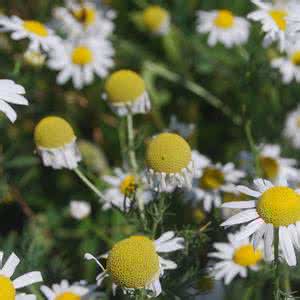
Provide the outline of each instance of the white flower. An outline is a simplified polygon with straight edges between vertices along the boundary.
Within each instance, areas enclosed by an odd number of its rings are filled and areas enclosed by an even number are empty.
[[[174,115],[172,115],[170,119],[169,128],[170,131],[173,132],[177,133],[183,137],[186,138],[190,137],[193,132],[194,132],[195,128],[195,124],[189,123],[185,123],[178,121],[177,117]]]
[[[212,269],[212,274],[216,280],[224,279],[226,285],[230,284],[233,279],[238,275],[244,278],[247,277],[248,269],[255,271],[259,270],[258,264],[262,259],[263,254],[262,249],[262,243],[255,249],[250,242],[248,237],[242,240],[237,240],[236,237],[239,233],[235,234],[228,234],[228,243],[222,243],[218,242],[213,244],[214,248],[218,251],[207,254],[209,255],[207,257],[216,258],[222,261],[215,263]]]
[[[23,20],[16,16],[9,17],[1,16],[0,19],[0,27],[2,31],[8,32],[12,32],[11,37],[14,40],[19,40],[27,38],[30,40],[29,49],[35,51],[39,51],[41,48],[45,51],[49,51],[53,47],[59,42],[59,38],[54,34],[52,30],[48,28],[43,24],[37,21],[33,20]]]
[[[215,46],[218,42],[223,43],[225,47],[230,48],[234,46],[244,44],[248,41],[249,33],[249,22],[245,18],[234,16],[232,12],[228,10],[214,10],[212,11],[198,11],[197,16],[198,16],[197,31],[200,33],[209,33],[208,42],[208,46]]]
[[[111,276],[116,281],[118,280],[123,282],[123,286],[117,282],[113,282],[113,290],[115,290],[118,285],[123,289],[124,293],[132,293],[135,289],[144,288],[150,292],[149,296],[156,297],[160,295],[162,290],[159,278],[164,275],[165,271],[175,269],[177,268],[177,264],[172,261],[159,256],[160,253],[168,253],[184,249],[184,238],[176,237],[174,231],[168,231],[162,235],[159,239],[153,241],[146,237],[140,236],[133,236],[116,244],[108,254],[105,254],[99,257],[107,259],[107,270],[105,270],[100,262],[92,255],[86,252],[85,257],[88,260],[95,260],[102,270],[103,272],[97,276],[97,283],[99,286],[106,277]],[[140,265],[140,258],[144,256],[147,261],[147,264]],[[125,273],[119,274],[117,273],[124,268],[128,270]],[[158,270],[153,273],[156,267],[153,269],[157,262]],[[139,286],[140,282],[145,281],[144,286]],[[121,260],[113,261],[120,256]],[[139,257],[139,261],[134,258]],[[123,278],[118,278],[120,274]],[[151,276],[148,279],[146,275]],[[130,283],[130,286],[129,286],[125,283]],[[126,245],[124,249],[122,245]],[[150,268],[152,272],[148,272]],[[131,251],[127,252],[129,248]],[[140,278],[142,274],[143,279]]]
[[[287,5],[282,2],[278,2],[274,4],[264,2],[260,0],[251,0],[251,2],[258,6],[258,10],[253,12],[248,15],[248,18],[252,20],[261,22],[262,26],[262,29],[265,33],[264,46],[269,46],[272,42],[277,41],[279,42],[280,50],[283,51],[286,46],[286,38],[285,34],[286,28],[286,17],[288,16]]]
[[[47,286],[43,285],[40,289],[47,299],[47,300],[68,299],[82,299],[80,298],[86,296],[90,293],[90,289],[83,284],[81,283],[77,283],[71,284],[66,280],[62,280],[60,284],[53,284],[51,288]]]
[[[35,300],[37,296],[31,295],[27,295],[23,293],[17,295],[16,290],[21,288],[43,281],[42,277],[40,272],[30,272],[23,275],[13,280],[11,278],[20,262],[20,260],[13,252],[9,257],[3,265],[3,259],[4,253],[0,251],[0,284],[1,298],[4,299],[27,300]],[[14,297],[15,294],[15,299]]]
[[[84,219],[85,218],[89,216],[91,212],[91,206],[88,202],[84,201],[76,201],[74,200],[70,202],[70,213],[72,217],[78,220]]]
[[[300,235],[300,210],[299,193],[288,187],[284,181],[280,182],[280,185],[275,186],[269,181],[261,179],[257,179],[253,181],[257,190],[253,190],[245,186],[238,186],[237,188],[240,192],[258,199],[256,200],[226,203],[222,207],[243,209],[241,212],[230,218],[221,224],[221,226],[231,226],[237,224],[250,223],[236,236],[236,240],[242,240],[253,235],[253,244],[255,249],[262,239],[264,239],[264,244],[265,260],[273,260],[272,249],[272,245],[274,241],[274,230],[279,230],[279,248],[282,252],[282,254],[288,265],[292,266],[296,265],[296,257],[294,247],[300,248],[299,233]]]
[[[203,206],[204,210],[209,212],[214,207],[220,207],[222,202],[222,192],[231,192],[233,187],[239,180],[245,176],[245,172],[235,169],[234,163],[228,163],[223,166],[220,163],[214,164],[207,158],[196,151],[193,151],[193,155],[195,164],[199,170],[195,177],[194,184],[191,190],[192,194],[188,193],[188,198],[192,199],[196,203],[203,200]]]
[[[107,77],[108,71],[114,64],[112,57],[114,53],[111,43],[106,39],[102,37],[95,38],[89,38],[75,42],[69,41],[64,41],[51,50],[48,64],[49,68],[60,72],[57,77],[57,83],[61,85],[65,84],[71,78],[76,89],[82,89],[83,87],[92,83],[94,79],[94,73],[101,78]]]
[[[1,81],[0,79],[0,111],[1,111],[8,117],[11,122],[15,122],[17,115],[16,113],[11,107],[8,103],[16,104],[21,105],[28,105],[28,100],[22,95],[25,94],[25,90],[22,86],[17,84],[11,80],[7,80],[2,79]]]
[[[293,111],[288,114],[286,119],[285,126],[283,133],[286,138],[290,140],[292,144],[296,149],[300,149],[300,106],[298,106],[296,110]]]

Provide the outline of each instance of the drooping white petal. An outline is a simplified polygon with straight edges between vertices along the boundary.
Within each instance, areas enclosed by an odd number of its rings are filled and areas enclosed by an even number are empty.
[[[287,228],[283,226],[282,225],[279,229],[279,243],[280,247],[282,250],[284,257],[286,261],[289,266],[295,266],[296,264],[296,257],[294,249],[291,238],[289,232]]]
[[[16,289],[24,287],[38,282],[42,282],[43,280],[42,276],[40,272],[29,272],[19,277],[14,280],[13,281],[14,286]]]
[[[259,217],[258,213],[257,213],[256,209],[249,209],[244,211],[243,211],[233,216],[221,224],[221,226],[230,226],[232,225],[245,223],[253,220]]]

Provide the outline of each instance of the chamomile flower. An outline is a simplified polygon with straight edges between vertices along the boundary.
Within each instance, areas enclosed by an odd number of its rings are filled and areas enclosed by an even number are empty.
[[[283,133],[285,137],[289,140],[296,149],[300,149],[300,106],[298,106],[296,110],[292,111],[288,114],[286,119],[284,131]]]
[[[147,169],[146,176],[150,186],[156,190],[162,191],[172,187],[178,187],[191,186],[192,179],[195,173],[195,169],[192,157],[192,152],[188,143],[179,135],[172,133],[162,133],[156,136],[155,136],[148,142],[146,152],[146,161]]]
[[[239,45],[245,44],[248,40],[249,34],[249,23],[245,18],[239,17],[234,15],[232,11],[224,9],[223,10],[203,11],[198,11],[197,16],[198,17],[197,30],[200,33],[209,33],[208,42],[209,47],[215,46],[218,42],[222,43],[225,47],[230,48],[234,46]]]
[[[161,257],[157,254],[163,253],[167,253],[179,250],[184,249],[184,239],[179,237],[175,237],[175,233],[171,231],[165,233],[158,239],[154,241],[144,236],[132,236],[117,243],[113,247],[109,252],[100,258],[107,258],[106,271],[99,261],[91,254],[85,254],[85,258],[89,260],[95,260],[101,268],[103,272],[97,276],[97,282],[99,286],[106,277],[111,277],[114,284],[114,287],[117,286],[121,287],[125,293],[132,293],[137,289],[146,289],[151,296],[155,297],[159,296],[162,290],[159,278],[164,275],[165,270],[177,269],[177,265],[172,261]]]
[[[84,201],[80,201],[74,200],[70,202],[70,213],[73,218],[79,220],[81,220],[89,216],[91,212],[91,206],[88,202]]]
[[[224,279],[225,286],[226,285],[230,284],[235,277],[239,275],[243,278],[247,277],[248,270],[257,271],[259,267],[258,265],[261,261],[263,257],[262,247],[257,247],[257,250],[250,242],[248,237],[242,240],[236,240],[236,236],[239,234],[228,234],[228,243],[214,243],[213,246],[218,251],[207,254],[209,257],[221,260],[215,264],[212,269],[212,274],[216,280]]]
[[[222,192],[230,192],[235,184],[239,182],[239,180],[245,176],[245,172],[235,169],[234,163],[228,163],[223,166],[220,163],[214,164],[207,158],[196,151],[193,151],[194,160],[200,169],[198,173],[195,177],[194,184],[190,191],[188,191],[189,197],[191,199],[196,203],[202,200],[204,210],[208,212],[214,207],[220,207],[222,202]]]
[[[6,79],[0,79],[0,112],[3,112],[8,118],[11,122],[15,122],[17,115],[15,111],[13,109],[8,103],[16,104],[21,105],[28,105],[28,102],[23,95],[25,94],[25,90],[22,86],[15,83],[14,81]]]
[[[0,283],[1,299],[10,300],[35,300],[37,296],[31,295],[27,295],[23,293],[19,294],[18,295],[17,290],[30,285],[43,281],[42,277],[40,272],[35,272],[37,271],[27,273],[13,280],[11,278],[20,262],[20,260],[13,252],[9,257],[3,265],[3,259],[4,253],[0,251]]]
[[[106,201],[103,206],[104,211],[105,210],[115,206],[122,210],[126,211],[131,208],[132,202],[132,198],[136,193],[140,193],[139,196],[145,204],[153,199],[152,194],[149,190],[143,190],[141,193],[138,188],[141,183],[139,179],[131,173],[127,173],[119,168],[115,168],[113,176],[109,175],[102,176],[103,181],[111,186],[105,191],[104,196]]]
[[[151,5],[146,8],[143,12],[142,18],[145,26],[150,32],[155,34],[162,35],[166,34],[169,32],[170,28],[171,19],[169,14],[167,10],[159,6],[155,5]]]
[[[51,288],[47,286],[43,285],[40,289],[42,293],[43,293],[47,300],[75,300],[86,299],[87,295],[88,297],[92,289],[89,288],[84,284],[80,282],[78,283],[71,284],[66,280],[62,280],[60,284],[53,284]]]
[[[266,144],[260,147],[259,156],[259,164],[263,174],[263,177],[275,183],[277,183],[283,180],[292,181],[299,181],[298,176],[299,178],[299,171],[296,167],[297,161],[294,159],[285,158],[281,157],[281,150],[279,145]]]
[[[61,168],[73,169],[77,168],[79,160],[81,162],[81,157],[80,153],[76,144],[76,137],[73,130],[71,126],[67,121],[62,118],[54,116],[50,116],[44,118],[39,122],[35,128],[34,134],[34,138],[38,153],[41,157],[42,161],[45,166],[49,166],[55,169],[63,169]]]
[[[236,237],[237,240],[242,240],[252,235],[255,249],[262,239],[264,239],[265,260],[273,260],[272,250],[272,246],[274,239],[274,231],[276,228],[279,232],[279,248],[282,252],[284,258],[289,266],[294,266],[297,262],[294,247],[299,248],[300,221],[300,204],[298,191],[287,186],[286,182],[282,181],[278,186],[274,186],[270,181],[261,179],[254,180],[255,190],[249,188],[245,186],[238,186],[237,188],[240,192],[258,199],[247,201],[225,203],[222,207],[243,209],[242,211],[221,224],[221,226],[231,226],[237,224],[249,223]]]
[[[54,34],[54,32],[43,24],[35,20],[23,20],[16,16],[9,17],[5,16],[0,16],[0,27],[1,31],[11,32],[11,38],[14,40],[19,40],[23,39],[28,38],[30,42],[29,47],[30,50],[37,51],[41,50],[48,51],[53,47],[59,42],[59,38]]]
[[[61,43],[49,53],[50,57],[48,63],[49,68],[60,72],[57,77],[57,83],[61,85],[65,84],[70,79],[72,79],[73,84],[76,89],[80,89],[92,83],[94,79],[94,73],[101,78],[107,77],[108,71],[114,64],[112,57],[114,52],[111,42],[101,36],[96,39],[90,38],[83,40],[74,42],[69,40]]]
[[[144,80],[136,72],[129,70],[120,70],[111,74],[106,81],[105,86],[105,92],[104,97],[108,102],[113,111],[120,116],[128,115],[128,113],[137,114],[143,114],[148,113],[151,109],[151,104],[146,88]]]
[[[262,25],[262,29],[265,33],[264,42],[264,46],[269,46],[273,41],[278,41],[281,51],[285,50],[286,44],[286,38],[285,34],[287,26],[287,22],[286,19],[288,15],[287,5],[283,2],[278,2],[274,4],[265,2],[260,0],[251,0],[251,2],[255,4],[259,9],[249,14],[248,18],[255,21],[259,21]]]

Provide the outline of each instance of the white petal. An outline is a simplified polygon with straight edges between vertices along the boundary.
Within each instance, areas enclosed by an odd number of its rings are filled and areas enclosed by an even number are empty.
[[[254,208],[256,206],[256,202],[255,200],[251,200],[249,201],[238,201],[225,203],[221,206],[224,208],[242,209],[249,208]]]
[[[38,282],[42,282],[43,280],[42,276],[40,272],[29,272],[31,273],[27,273],[17,278],[13,281],[14,286],[16,289],[24,287]]]
[[[255,220],[250,223],[245,227],[235,236],[236,240],[242,240],[249,237],[251,235],[262,227],[265,223],[261,218]]]
[[[9,278],[12,276],[16,268],[20,262],[20,259],[14,254],[16,253],[12,253],[8,259],[7,260],[3,267],[0,271],[0,274],[5,276]]]
[[[261,193],[257,191],[251,189],[245,186],[242,186],[240,185],[235,188],[240,192],[240,193],[251,196],[255,198],[259,198],[261,195]]]
[[[279,229],[279,241],[280,247],[282,250],[284,257],[286,261],[289,266],[295,266],[296,264],[296,257],[292,242],[290,237],[288,229],[285,227],[281,226]]]
[[[257,213],[256,209],[250,209],[241,212],[233,216],[221,224],[221,226],[229,226],[237,224],[245,223],[250,221],[259,217],[258,213]]]

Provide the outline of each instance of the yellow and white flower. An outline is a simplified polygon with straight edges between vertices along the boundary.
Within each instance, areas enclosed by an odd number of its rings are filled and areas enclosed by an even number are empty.
[[[198,11],[197,16],[198,17],[197,30],[200,33],[209,33],[208,42],[209,47],[215,46],[218,42],[222,43],[225,47],[230,48],[234,46],[245,44],[248,40],[250,23],[244,18],[240,17],[234,15],[232,11],[224,9],[223,10],[203,11]]]
[[[125,293],[131,294],[137,289],[146,289],[149,293],[150,296],[155,297],[159,296],[162,290],[159,278],[164,275],[165,270],[177,269],[177,265],[172,261],[161,257],[157,254],[173,252],[179,250],[184,249],[184,239],[179,237],[175,237],[175,233],[172,230],[165,233],[158,239],[154,241],[144,236],[132,236],[115,244],[108,254],[104,254],[100,258],[107,258],[106,271],[98,259],[88,253],[84,255],[87,260],[95,260],[101,268],[103,272],[97,276],[97,282],[99,286],[106,277],[111,277],[113,284],[113,290],[117,286],[121,287]]]
[[[11,38],[14,40],[19,40],[23,39],[28,38],[30,42],[29,47],[30,50],[37,51],[41,50],[48,51],[53,47],[58,44],[60,39],[55,35],[53,31],[38,21],[34,20],[23,20],[16,16],[9,17],[5,16],[0,16],[0,27],[1,31],[11,32]]]
[[[111,68],[114,63],[112,58],[114,51],[110,41],[102,37],[97,37],[97,39],[93,38],[89,38],[75,42],[69,41],[65,41],[56,46],[49,54],[50,56],[48,63],[49,68],[60,72],[57,77],[57,83],[61,85],[65,84],[70,79],[72,79],[73,84],[76,89],[82,89],[83,87],[92,83],[94,79],[94,73],[101,78],[103,78],[107,76],[109,68]]]
[[[148,113],[151,109],[151,104],[149,96],[146,89],[145,83],[142,77],[135,72],[130,70],[120,70],[111,74],[106,81],[105,85],[105,89],[104,98],[109,104],[111,108],[114,112],[120,116],[128,115],[128,113],[137,114],[143,114]]]
[[[17,115],[16,113],[13,109],[8,103],[16,104],[21,105],[28,105],[28,101],[23,95],[25,94],[25,90],[23,86],[16,84],[14,81],[6,79],[1,79],[0,82],[0,112],[3,112],[8,118],[11,122],[15,122]]]
[[[53,284],[51,288],[47,286],[43,285],[40,289],[42,293],[43,293],[47,300],[79,300],[88,296],[91,290],[82,283],[77,283],[71,284],[66,280],[62,280],[60,284]]]
[[[285,158],[281,157],[281,150],[279,145],[266,144],[260,146],[259,157],[259,163],[262,173],[263,177],[275,183],[282,182],[280,181],[285,180],[293,182],[299,181],[299,171],[296,167],[297,161],[294,159]]]
[[[247,278],[248,270],[257,271],[259,268],[259,264],[263,257],[262,244],[258,245],[256,250],[250,242],[248,237],[242,240],[237,240],[236,237],[239,234],[228,234],[228,243],[214,243],[213,246],[217,251],[208,254],[208,257],[215,258],[221,260],[215,264],[212,268],[212,274],[216,280],[224,279],[225,286],[226,285],[230,284],[233,279],[238,275],[243,278]]]
[[[209,212],[214,207],[220,207],[222,203],[222,192],[231,192],[234,185],[239,182],[239,180],[245,176],[245,172],[235,169],[234,163],[228,163],[223,166],[220,163],[214,164],[206,157],[202,155],[197,151],[193,151],[193,155],[195,164],[197,166],[197,170],[199,170],[195,176],[194,185],[189,193],[191,200],[196,203],[202,200],[204,210]]]
[[[242,211],[221,224],[221,226],[231,226],[237,224],[249,223],[236,235],[236,240],[242,240],[253,235],[253,243],[255,248],[264,238],[264,244],[265,260],[273,260],[273,255],[272,247],[274,240],[274,231],[276,228],[279,232],[279,247],[285,260],[289,266],[294,266],[297,262],[294,248],[300,248],[299,233],[300,235],[300,211],[299,190],[294,190],[287,186],[286,181],[282,180],[278,186],[274,186],[270,181],[261,179],[254,180],[255,190],[249,188],[245,186],[238,186],[237,188],[240,192],[258,199],[239,202],[231,202],[223,204],[223,207],[238,209],[242,209]]]
[[[300,106],[298,106],[296,110],[290,112],[287,116],[283,133],[285,137],[289,140],[296,149],[300,149]]]
[[[286,34],[288,11],[287,4],[283,2],[277,2],[273,4],[268,2],[269,3],[259,0],[251,0],[251,2],[255,4],[259,9],[249,14],[248,13],[248,18],[255,21],[259,21],[262,25],[262,29],[265,33],[264,42],[264,46],[269,46],[273,42],[278,41],[281,52],[285,49],[286,45],[286,37],[285,32]]]
[[[81,155],[77,146],[76,141],[76,137],[74,133],[73,129],[69,123],[62,118],[54,116],[50,116],[44,118],[39,122],[35,128],[34,134],[34,138],[36,145],[38,154],[41,156],[42,161],[45,166],[49,166],[55,169],[63,169],[61,168],[73,169],[77,168],[79,160],[81,162]]]
[[[79,220],[81,220],[89,216],[91,212],[91,205],[86,201],[82,201],[72,200],[70,203],[70,213],[73,218]]]
[[[31,295],[27,295],[23,293],[17,293],[17,290],[26,287],[35,283],[41,282],[43,281],[41,273],[36,271],[27,273],[13,280],[11,278],[20,262],[20,260],[13,252],[4,264],[3,263],[4,252],[0,252],[0,283],[1,299],[10,300],[35,300],[37,296]]]
[[[146,152],[146,164],[147,168],[146,175],[148,182],[153,189],[160,191],[165,191],[170,188],[181,187],[191,187],[193,177],[195,173],[195,167],[193,161],[192,152],[188,143],[179,135],[172,133],[162,133],[156,136],[155,136],[148,142]]]

